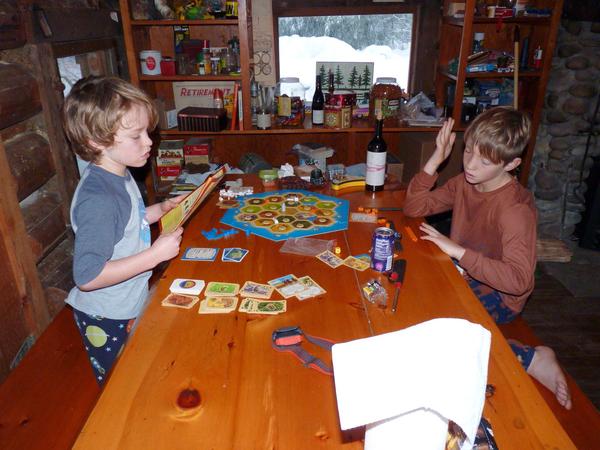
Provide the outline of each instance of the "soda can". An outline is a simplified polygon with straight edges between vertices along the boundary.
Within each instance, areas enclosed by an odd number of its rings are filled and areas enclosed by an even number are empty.
[[[371,268],[380,272],[389,272],[392,268],[395,238],[395,233],[392,229],[384,227],[379,227],[374,230],[372,241],[371,256]]]

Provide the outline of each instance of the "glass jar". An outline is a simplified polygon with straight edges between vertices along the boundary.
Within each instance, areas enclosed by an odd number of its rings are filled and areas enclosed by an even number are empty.
[[[298,77],[287,77],[281,78],[276,87],[275,98],[275,103],[277,110],[277,123],[283,127],[302,127],[304,119],[304,98],[305,88],[300,82]]]
[[[397,83],[396,78],[389,77],[385,78],[377,78],[375,83],[371,88],[369,104],[369,122],[374,125],[377,114],[381,111],[384,127],[397,127],[399,123],[399,118],[401,109],[402,95],[402,89]]]

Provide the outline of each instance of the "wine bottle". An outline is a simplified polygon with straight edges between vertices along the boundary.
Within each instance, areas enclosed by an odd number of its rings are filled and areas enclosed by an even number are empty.
[[[367,149],[366,169],[365,190],[367,191],[374,192],[383,190],[385,178],[387,151],[387,146],[382,136],[383,122],[381,115],[378,115],[375,126],[375,135],[369,143]]]
[[[324,97],[321,86],[321,76],[317,74],[316,79],[316,86],[312,101],[312,125],[324,125]]]

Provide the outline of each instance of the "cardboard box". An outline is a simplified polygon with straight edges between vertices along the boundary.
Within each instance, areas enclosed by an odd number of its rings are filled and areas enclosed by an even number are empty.
[[[176,158],[166,158],[156,157],[156,167],[157,175],[161,181],[172,181],[176,179],[181,173],[182,168],[180,160]]]
[[[161,141],[157,150],[157,156],[161,158],[170,159],[178,159],[182,164],[184,157],[184,139],[175,139],[173,140],[163,140]]]
[[[185,164],[191,163],[196,164],[209,164],[210,162],[212,150],[212,139],[193,137],[186,141],[183,147],[183,151]]]

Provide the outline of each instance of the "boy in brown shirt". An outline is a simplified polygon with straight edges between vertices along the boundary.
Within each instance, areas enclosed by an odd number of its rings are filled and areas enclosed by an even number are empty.
[[[451,132],[454,122],[451,118],[444,124],[436,139],[436,149],[421,171],[410,181],[403,210],[407,216],[424,216],[453,210],[450,239],[428,224],[422,222],[420,229],[424,234],[421,239],[431,241],[457,262],[471,288],[497,323],[508,323],[519,315],[533,289],[536,258],[536,210],[531,193],[521,186],[510,172],[521,163],[521,155],[529,139],[530,121],[526,115],[509,107],[495,107],[479,115],[465,131],[465,148],[463,158],[464,173],[449,180],[445,185],[432,190],[437,178],[437,168],[449,157],[456,135]],[[563,373],[552,350],[546,346],[530,347],[511,340],[510,345],[527,372],[556,394],[557,401],[567,409],[571,408],[570,393]]]

